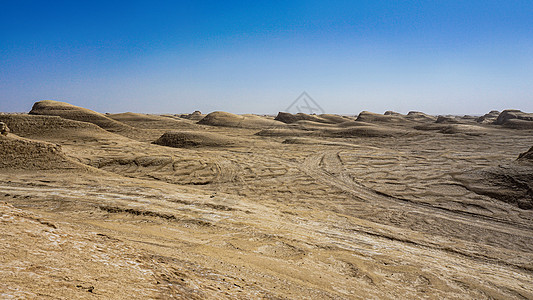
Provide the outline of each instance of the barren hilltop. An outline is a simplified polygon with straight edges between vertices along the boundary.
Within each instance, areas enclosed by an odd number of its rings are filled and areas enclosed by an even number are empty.
[[[66,103],[48,100],[35,103],[29,114],[0,114],[0,298],[125,299],[258,299],[533,299],[533,115],[518,110],[492,111],[481,117],[433,116],[420,112],[379,114],[365,111],[355,116],[293,114],[281,111],[277,116],[238,115],[227,112],[155,115],[134,113],[104,114]]]

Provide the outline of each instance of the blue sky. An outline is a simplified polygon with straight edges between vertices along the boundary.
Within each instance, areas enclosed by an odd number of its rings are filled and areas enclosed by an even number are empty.
[[[413,109],[435,114],[482,114],[493,109],[515,108],[533,112],[533,1],[181,1],[20,1],[0,1],[0,111],[29,111],[35,101],[49,99],[62,101],[104,112],[125,112],[170,113],[223,110],[238,113],[277,113],[285,108],[305,90],[329,113],[356,114],[363,110],[378,112],[393,110],[405,113]]]

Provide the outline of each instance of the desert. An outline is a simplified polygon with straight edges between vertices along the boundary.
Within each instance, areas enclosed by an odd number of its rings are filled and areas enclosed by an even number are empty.
[[[383,114],[365,111],[343,115],[281,112],[274,116],[220,112],[182,114],[102,113],[60,101],[37,101],[26,113],[0,113],[0,235],[0,298],[130,299],[533,299],[533,114],[517,110],[491,111],[483,116],[435,116],[416,111],[405,114],[388,111]]]

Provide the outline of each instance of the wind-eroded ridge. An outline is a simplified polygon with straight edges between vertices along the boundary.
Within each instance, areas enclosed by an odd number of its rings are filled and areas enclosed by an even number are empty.
[[[153,115],[135,113],[103,114],[62,102],[42,101],[35,104],[30,114],[0,114],[10,131],[0,137],[0,225],[3,239],[0,248],[0,295],[10,298],[107,298],[249,299],[253,298],[360,299],[533,299],[533,175],[531,114],[513,110],[486,113],[483,117],[431,116],[421,112],[376,114],[364,111],[357,116],[319,115],[281,113],[277,116],[237,115],[225,112]]]

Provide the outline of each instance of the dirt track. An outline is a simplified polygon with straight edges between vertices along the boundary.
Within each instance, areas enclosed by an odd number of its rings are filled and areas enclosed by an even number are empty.
[[[410,123],[394,125],[395,130],[409,131],[409,135],[382,137],[325,137],[317,134],[301,136],[303,123],[293,131],[299,143],[283,143],[287,136],[257,136],[258,128],[238,128],[198,125],[190,120],[179,120],[187,131],[196,130],[248,141],[230,148],[212,147],[173,148],[150,144],[166,131],[179,128],[153,128],[139,120],[129,120],[128,126],[139,127],[133,132],[108,133],[85,126],[82,132],[70,127],[59,135],[28,133],[26,137],[61,144],[63,153],[71,160],[92,167],[87,169],[47,170],[4,169],[0,174],[0,199],[10,204],[2,204],[2,252],[0,294],[4,296],[87,298],[242,298],[385,299],[406,298],[455,299],[533,299],[533,212],[471,191],[454,177],[458,174],[510,162],[533,145],[532,132],[485,125],[476,130],[476,134],[446,134],[434,131],[416,131]],[[159,124],[178,125],[158,119]]]

